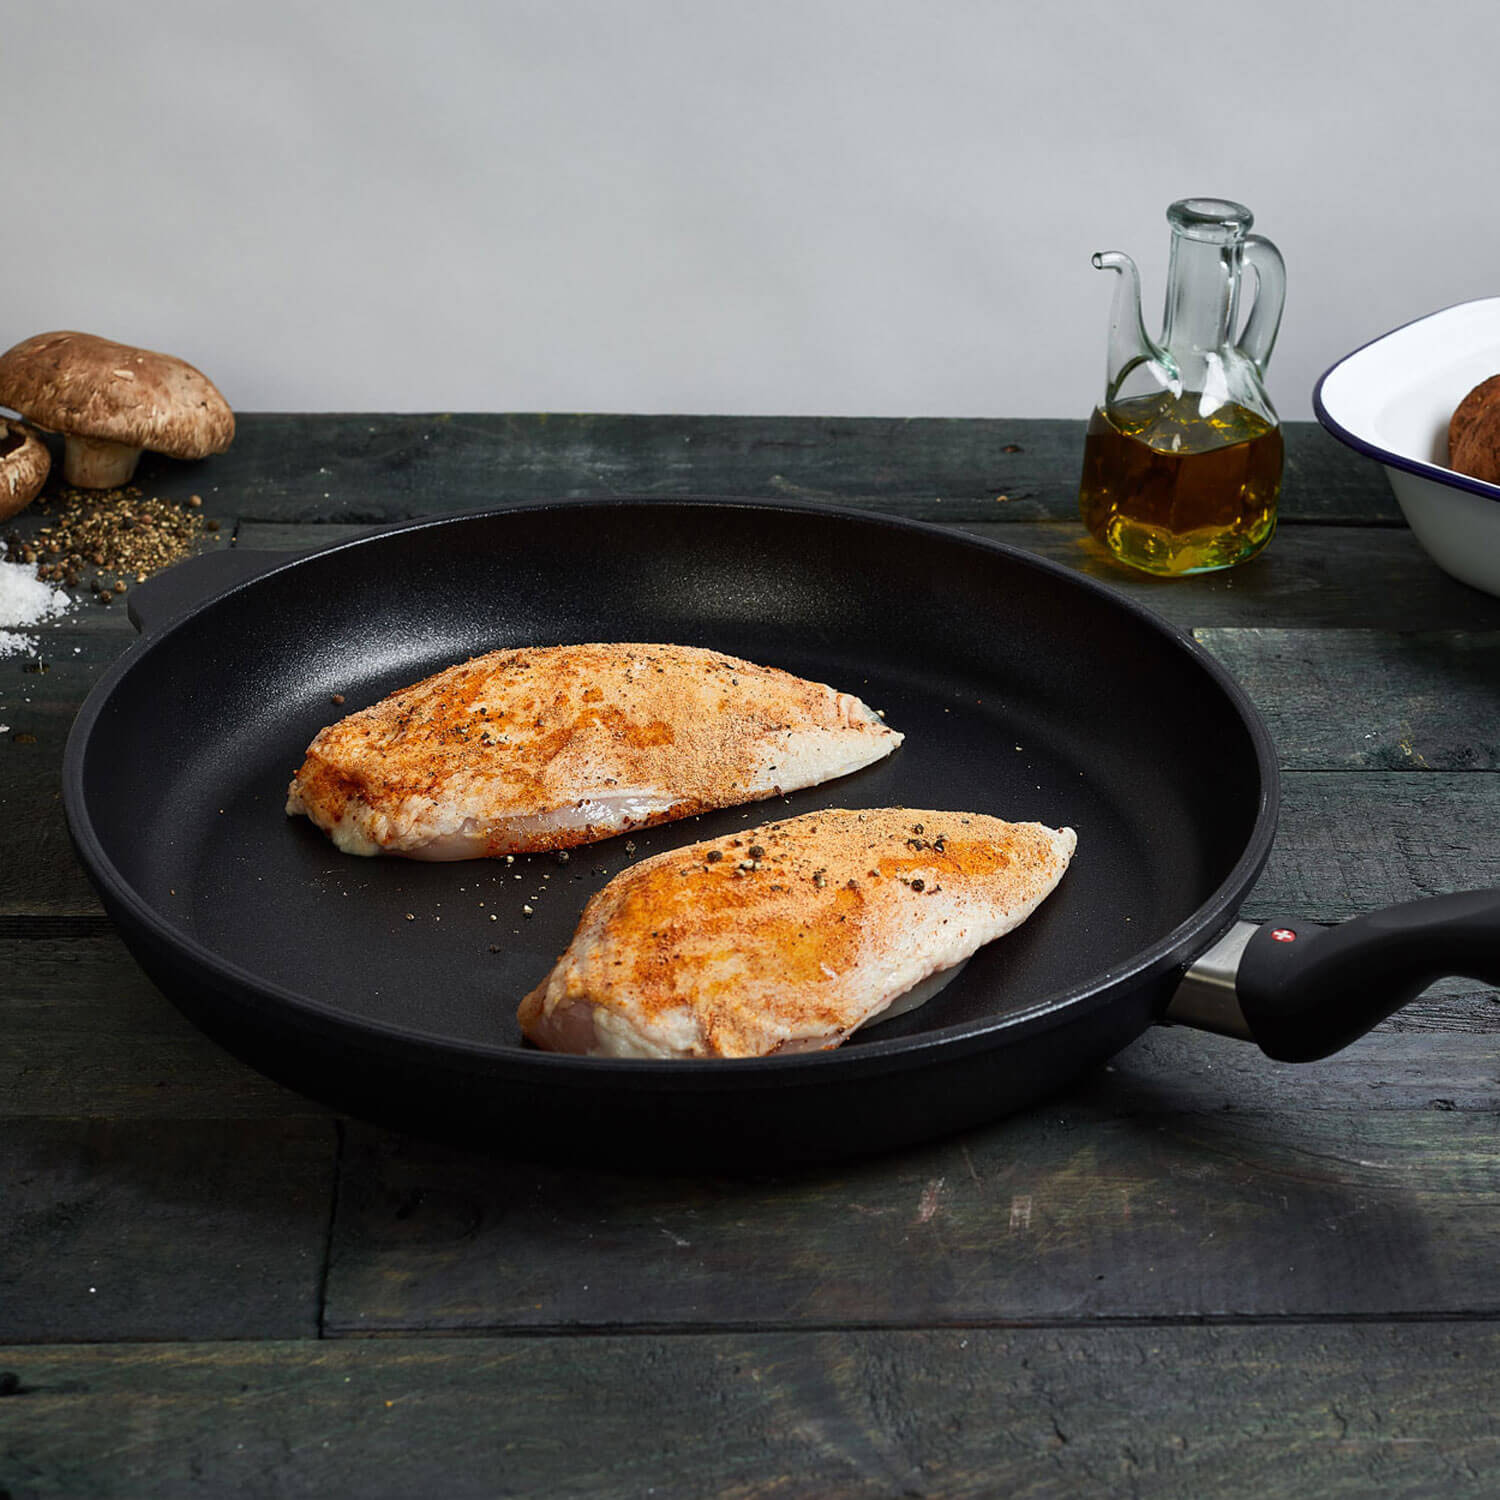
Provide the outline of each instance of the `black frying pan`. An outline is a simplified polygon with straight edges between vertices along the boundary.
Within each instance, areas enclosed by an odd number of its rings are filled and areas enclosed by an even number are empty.
[[[1320,1056],[1365,1029],[1440,973],[1499,979],[1496,896],[1440,898],[1320,934],[1279,923],[1256,932],[1233,919],[1271,849],[1277,802],[1276,760],[1266,730],[1237,686],[1192,640],[1101,586],[1008,548],[907,523],[830,510],[725,502],[629,500],[520,507],[399,527],[303,557],[225,552],[181,565],[135,590],[133,614],[145,633],[89,695],[66,746],[64,798],[76,848],[131,950],[161,989],[208,1033],[265,1073],[360,1116],[505,1150],[666,1169],[696,1162],[761,1166],[879,1150],[953,1130],[1025,1105],[1121,1048],[1166,1013],[1256,1037],[1274,1056]],[[1079,853],[1059,889],[1019,931],[981,951],[935,1000],[826,1054],[732,1062],[611,1061],[546,1055],[521,1043],[514,1008],[565,947],[588,895],[630,862],[662,849],[820,807],[884,805],[971,810],[1077,828]],[[321,725],[460,658],[500,646],[592,640],[666,641],[712,647],[838,685],[883,710],[907,741],[881,764],[822,787],[555,856],[438,865],[342,856],[308,821],[283,816],[286,783]]]

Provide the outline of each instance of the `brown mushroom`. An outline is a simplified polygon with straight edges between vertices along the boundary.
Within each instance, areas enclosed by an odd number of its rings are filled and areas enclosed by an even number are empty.
[[[1482,480],[1491,484],[1500,484],[1500,402],[1492,402],[1482,408],[1462,431],[1450,457],[1449,467],[1456,471]]]
[[[27,507],[40,491],[50,470],[51,458],[46,445],[37,435],[18,423],[0,419],[0,521],[8,520]]]
[[[234,433],[234,415],[218,390],[200,371],[180,359],[82,333],[59,331],[29,338],[0,356],[0,405],[17,411],[39,427],[64,435],[63,476],[68,483],[87,488],[108,488],[128,482],[143,448],[181,459],[199,459],[228,448]]]
[[[1500,399],[1500,375],[1495,375],[1483,381],[1472,389],[1454,411],[1449,424],[1449,443],[1450,467],[1460,467],[1453,461],[1466,435],[1488,406]]]

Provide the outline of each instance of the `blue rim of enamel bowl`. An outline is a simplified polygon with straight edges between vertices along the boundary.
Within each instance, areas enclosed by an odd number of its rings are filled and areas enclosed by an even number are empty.
[[[1500,501],[1500,486],[1452,470],[1430,462],[1412,458],[1381,446],[1352,432],[1331,415],[1323,399],[1323,386],[1333,375],[1351,360],[1397,333],[1442,314],[1478,301],[1491,301],[1495,298],[1471,299],[1429,312],[1389,330],[1355,349],[1330,366],[1316,382],[1312,399],[1314,411],[1321,424],[1337,439],[1353,449],[1385,465],[1491,501]]]

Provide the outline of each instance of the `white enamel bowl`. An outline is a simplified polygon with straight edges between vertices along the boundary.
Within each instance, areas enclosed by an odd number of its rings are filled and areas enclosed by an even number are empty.
[[[1464,583],[1500,596],[1500,487],[1447,469],[1447,427],[1454,408],[1475,385],[1500,372],[1500,296],[1458,304],[1399,327],[1346,356],[1321,376],[1312,399],[1318,419],[1336,438],[1382,464],[1404,516],[1423,547],[1441,568]]]

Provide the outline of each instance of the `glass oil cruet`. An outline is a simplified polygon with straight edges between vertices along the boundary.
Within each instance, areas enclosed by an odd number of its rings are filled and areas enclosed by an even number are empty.
[[[1238,202],[1191,197],[1171,204],[1167,214],[1172,236],[1163,330],[1159,342],[1148,337],[1142,317],[1139,271],[1129,256],[1115,251],[1093,255],[1093,266],[1119,273],[1112,310],[1106,395],[1088,425],[1079,498],[1087,529],[1119,560],[1154,574],[1177,575],[1227,568],[1257,555],[1273,534],[1283,466],[1283,436],[1263,381],[1284,304],[1285,270],[1281,255],[1269,240],[1249,233],[1253,214]],[[1241,284],[1246,266],[1255,273],[1255,298],[1237,340]]]

